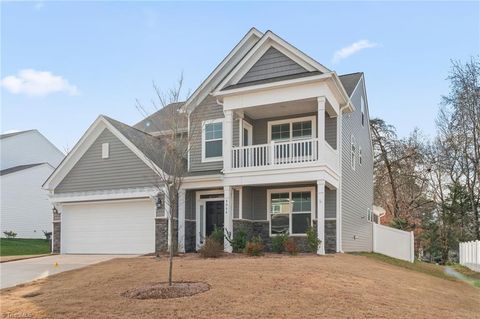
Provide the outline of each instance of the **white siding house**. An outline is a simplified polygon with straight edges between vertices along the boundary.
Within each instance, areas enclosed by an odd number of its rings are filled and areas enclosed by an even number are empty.
[[[51,174],[57,165],[62,161],[64,154],[60,151],[37,130],[31,130],[0,135],[1,164],[0,177],[0,204],[1,236],[4,237],[3,231],[12,231],[16,233],[18,238],[44,238],[44,231],[52,231],[52,220],[51,216],[52,206],[45,191],[41,188],[43,183]]]

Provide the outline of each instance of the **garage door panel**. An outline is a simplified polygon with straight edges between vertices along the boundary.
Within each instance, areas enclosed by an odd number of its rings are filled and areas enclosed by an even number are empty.
[[[155,238],[154,205],[150,200],[137,200],[135,201],[97,202],[93,203],[71,204],[63,206],[62,216],[61,249],[63,253],[139,254],[154,252]]]

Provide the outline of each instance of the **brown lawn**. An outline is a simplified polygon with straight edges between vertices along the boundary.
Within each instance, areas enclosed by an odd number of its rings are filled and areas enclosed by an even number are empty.
[[[149,282],[165,280],[167,262],[165,258],[158,260],[151,257],[112,260],[84,268],[63,273],[22,286],[1,290],[1,317],[46,318],[251,318],[480,318],[480,290],[464,283],[440,278],[406,269],[362,256],[339,254],[324,257],[310,256],[299,256],[295,257],[271,255],[259,258],[237,257],[203,260],[194,255],[175,258],[175,280],[204,281],[212,287],[209,291],[190,297],[161,300],[135,300],[122,297],[121,293]]]

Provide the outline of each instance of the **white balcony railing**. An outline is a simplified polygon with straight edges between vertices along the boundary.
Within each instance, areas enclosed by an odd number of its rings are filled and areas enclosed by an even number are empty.
[[[282,142],[272,142],[268,144],[263,144],[239,147],[232,147],[232,169],[267,167],[271,167],[279,165],[296,164],[304,164],[313,163],[324,160],[336,167],[338,152],[325,142],[319,144],[319,139],[306,139],[301,140]]]

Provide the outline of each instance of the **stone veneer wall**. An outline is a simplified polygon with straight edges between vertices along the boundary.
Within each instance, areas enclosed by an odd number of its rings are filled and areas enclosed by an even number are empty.
[[[155,221],[155,253],[166,252],[168,249],[168,219],[166,218],[156,218]]]
[[[265,246],[265,251],[271,251],[271,238],[269,235],[269,221],[256,221],[235,219],[233,222],[233,229],[234,233],[240,229],[243,229],[247,234],[248,240],[254,236],[260,236]],[[336,253],[336,220],[325,220],[325,251],[328,253]],[[300,251],[303,252],[309,251],[308,250],[306,237],[302,236],[297,236],[299,237],[294,237],[297,245]],[[315,231],[317,230],[317,223],[314,219],[313,224]]]
[[[52,253],[60,254],[61,244],[61,213],[56,210],[57,209],[52,209],[53,221],[53,226],[52,247]]]
[[[196,251],[196,221],[186,220],[185,221],[185,251],[188,252],[192,252]]]

